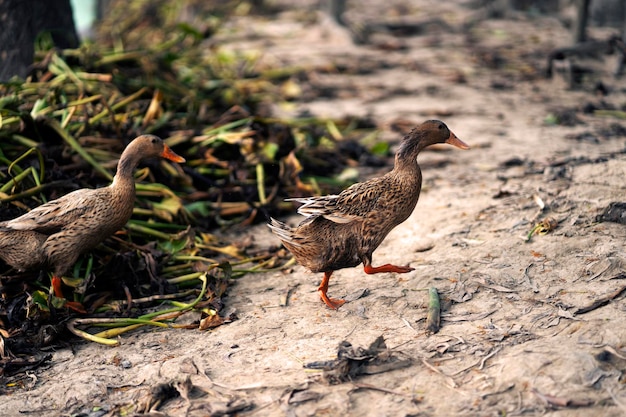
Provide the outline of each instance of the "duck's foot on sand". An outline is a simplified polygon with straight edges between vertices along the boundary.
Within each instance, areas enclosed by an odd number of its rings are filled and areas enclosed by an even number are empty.
[[[323,302],[330,308],[334,310],[338,310],[346,301],[342,299],[329,298],[326,294],[325,292],[320,291],[320,297]]]
[[[330,308],[336,310],[344,304],[346,300],[340,299],[333,299],[328,297],[327,294],[330,276],[332,275],[332,271],[330,272],[325,272],[323,279],[318,289],[319,293],[320,293],[320,297],[325,304]]]

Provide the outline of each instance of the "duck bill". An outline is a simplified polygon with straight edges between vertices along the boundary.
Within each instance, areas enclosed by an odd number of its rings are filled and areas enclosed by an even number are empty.
[[[450,136],[449,137],[445,142],[446,143],[465,150],[469,149],[470,147],[465,143],[459,139],[458,139],[454,133],[450,132]]]
[[[164,149],[160,155],[162,157],[177,163],[182,163],[186,161],[185,158],[182,157],[177,154],[173,151],[171,149],[168,145],[164,144]]]

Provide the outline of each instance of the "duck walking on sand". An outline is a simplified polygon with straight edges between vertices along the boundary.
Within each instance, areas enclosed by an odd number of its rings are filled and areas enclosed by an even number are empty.
[[[394,169],[383,176],[350,186],[338,195],[290,199],[302,203],[297,212],[306,217],[297,227],[293,228],[271,217],[269,227],[300,264],[314,272],[323,272],[324,276],[318,290],[322,301],[331,309],[338,309],[346,300],[328,298],[327,293],[329,281],[333,271],[363,264],[365,273],[370,274],[389,272],[404,273],[412,271],[412,267],[387,264],[376,267],[372,265],[372,254],[392,229],[407,219],[413,211],[417,203],[421,189],[422,177],[417,157],[421,150],[433,144],[447,143],[462,149],[469,149],[468,145],[456,137],[442,121],[429,120],[416,127],[404,137],[395,156]]]
[[[159,157],[180,163],[186,160],[173,152],[159,137],[152,135],[141,135],[134,139],[123,152],[118,163],[117,172],[109,186],[96,189],[79,189],[35,208],[20,217],[0,223],[0,259],[19,271],[48,267],[52,269],[52,287],[57,297],[62,297],[61,278],[76,261],[80,255],[90,250],[125,225],[132,215],[135,197],[134,171],[142,160],[150,158]],[[78,311],[85,311],[80,304],[68,301],[65,305]]]

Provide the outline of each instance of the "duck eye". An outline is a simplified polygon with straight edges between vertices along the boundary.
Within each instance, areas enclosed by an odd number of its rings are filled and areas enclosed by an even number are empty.
[[[152,138],[152,143],[154,144],[158,142],[158,139],[156,138]]]
[[[438,127],[439,130],[442,130],[443,129],[443,125],[440,124]]]

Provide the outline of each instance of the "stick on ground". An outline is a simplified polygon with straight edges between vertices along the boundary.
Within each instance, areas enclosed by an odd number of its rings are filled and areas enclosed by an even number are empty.
[[[429,304],[427,317],[426,324],[427,331],[433,333],[437,333],[440,328],[440,302],[438,292],[434,286],[429,289]]]

